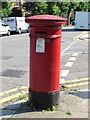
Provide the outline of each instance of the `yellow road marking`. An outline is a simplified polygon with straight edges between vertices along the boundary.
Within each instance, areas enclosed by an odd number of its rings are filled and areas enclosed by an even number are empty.
[[[76,36],[75,35],[73,39],[75,40],[79,40],[77,39],[78,37],[78,35],[79,37],[82,33],[83,32],[79,32]]]
[[[28,86],[21,86],[23,87],[11,89],[7,91],[0,93],[0,96],[13,92],[18,91],[16,90],[28,88]]]
[[[1,99],[0,102],[1,103],[7,102],[15,98],[17,98],[21,95],[23,94],[19,93],[14,95]]]
[[[70,83],[82,81],[81,82],[83,81],[90,80],[90,78],[82,78],[78,79],[68,80],[64,83]]]
[[[86,85],[90,84],[90,82],[84,82],[86,83],[83,82],[81,83],[74,84],[64,85],[70,88],[71,87],[79,86]]]
[[[85,34],[89,34],[90,32],[90,31],[84,31],[81,33]]]
[[[82,35],[87,35],[88,37],[89,32],[81,32],[79,33],[72,39],[82,41],[86,41],[90,40],[90,39],[80,39],[80,37],[84,36]]]
[[[15,89],[11,89],[7,91],[0,93],[0,96],[4,95],[5,94],[6,94],[17,91],[18,89],[16,87]]]
[[[21,89],[28,88],[28,86],[23,86],[21,87],[19,88]]]

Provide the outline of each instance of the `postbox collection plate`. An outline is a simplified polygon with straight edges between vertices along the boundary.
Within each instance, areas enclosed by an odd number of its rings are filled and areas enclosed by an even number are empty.
[[[37,38],[36,43],[36,52],[39,53],[44,53],[45,51],[45,38]]]

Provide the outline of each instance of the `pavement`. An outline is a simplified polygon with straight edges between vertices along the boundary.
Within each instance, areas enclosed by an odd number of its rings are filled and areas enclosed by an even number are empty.
[[[0,117],[1,119],[4,118],[7,120],[12,120],[16,118],[16,119],[19,118],[26,118],[24,119],[29,118],[61,118],[61,120],[67,120],[69,118],[76,118],[76,120],[79,120],[81,118],[84,120],[89,120],[90,118],[89,104],[90,98],[90,91],[89,89],[83,90],[77,91],[79,90],[71,90],[65,89],[62,91],[60,91],[60,102],[59,107],[58,109],[54,109],[51,111],[50,109],[44,110],[36,110],[34,106],[32,104],[28,103],[28,97],[24,98],[26,99],[19,100],[19,101],[9,105],[3,108],[2,107],[1,105],[2,110],[1,108],[0,111]],[[86,40],[90,39],[88,37],[88,32],[86,31],[84,32],[83,32],[79,35],[77,36],[77,40]]]
[[[2,110],[2,118],[6,118],[10,120],[13,118],[88,118],[89,113],[88,109],[89,111],[88,100],[88,91],[62,91],[64,92],[59,92],[61,93],[60,96],[60,104],[58,110],[56,109],[52,110],[54,111],[46,110],[39,110],[39,111],[35,109],[32,105],[28,103],[28,99],[27,98],[19,101],[13,104],[6,107]],[[89,93],[89,98],[90,96],[90,91]]]
[[[90,30],[79,30],[80,31],[81,31],[79,35],[78,33],[77,37],[76,35],[74,39],[80,40],[84,41],[82,40],[87,41],[89,41],[90,39]],[[65,26],[67,27],[63,27],[62,30],[65,31],[63,30],[67,31],[65,30],[69,31],[74,30],[75,31],[79,31],[77,30],[79,29],[74,29],[74,26]]]

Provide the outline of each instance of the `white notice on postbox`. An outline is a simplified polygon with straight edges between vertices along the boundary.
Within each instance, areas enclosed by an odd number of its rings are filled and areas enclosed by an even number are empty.
[[[45,39],[43,38],[38,38],[36,41],[36,52],[40,53],[44,53],[45,51]]]

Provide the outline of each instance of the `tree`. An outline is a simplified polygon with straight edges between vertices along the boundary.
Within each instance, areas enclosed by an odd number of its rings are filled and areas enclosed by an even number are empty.
[[[58,4],[57,6],[57,2],[47,2],[47,14],[55,15],[59,15],[60,14],[60,10]]]
[[[59,15],[60,14],[60,10],[58,6],[56,5],[58,4],[54,4],[52,7],[53,15]]]
[[[48,2],[48,0],[44,0],[46,1],[42,0],[42,1],[40,0],[38,1],[40,2],[28,2],[24,3],[24,6],[26,10],[27,11],[31,13],[31,15],[42,14],[46,14],[57,15],[67,18],[67,25],[71,24],[70,23],[70,19],[72,18],[73,20],[75,16],[75,12],[78,11],[90,11],[90,2],[87,1],[89,0],[83,0],[83,2],[78,2],[79,1],[75,2],[73,2],[74,0],[68,0],[70,1],[69,2],[64,2],[66,1],[62,2]],[[71,1],[73,1],[71,2],[70,2]]]
[[[88,9],[90,9],[88,6],[90,6],[90,4],[87,3],[89,2],[60,2],[58,5],[61,10],[60,16],[61,15],[62,17],[66,17],[67,19],[67,25],[70,24],[70,20],[72,16],[73,18],[73,20],[75,16],[75,12],[78,11],[88,11]],[[73,16],[71,15],[73,12]]]
[[[53,2],[47,2],[40,0],[40,2],[27,2],[23,4],[23,7],[25,7],[26,11],[31,13],[31,15],[42,14],[48,14],[59,15],[60,14],[60,10],[58,6],[57,7],[57,3]]]
[[[42,1],[43,2],[27,2],[23,4],[23,7],[25,7],[26,11],[31,13],[31,15],[40,14],[45,14],[46,12],[47,6],[46,2]]]
[[[90,0],[88,6],[88,10],[90,13]]]
[[[14,4],[14,2],[9,2],[5,1],[7,2],[1,2],[2,6],[2,8],[0,8],[1,17],[7,17],[11,12],[12,7]]]
[[[88,7],[89,3],[87,2],[76,2],[78,3],[74,5],[77,5],[75,7],[75,11],[88,11]]]

